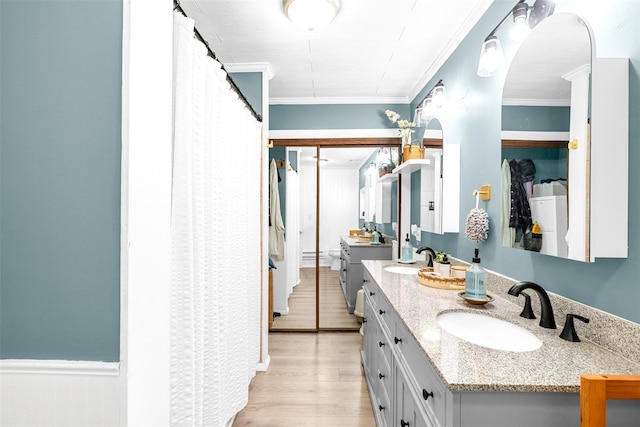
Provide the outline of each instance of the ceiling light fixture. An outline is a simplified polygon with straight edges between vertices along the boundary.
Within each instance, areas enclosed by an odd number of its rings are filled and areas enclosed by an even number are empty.
[[[311,31],[316,31],[326,27],[336,16],[340,8],[340,0],[283,0],[284,12],[296,26]]]
[[[488,77],[497,73],[504,65],[505,61],[500,41],[495,34],[500,27],[512,16],[514,24],[511,33],[511,37],[515,40],[522,40],[527,36],[528,32],[540,22],[553,13],[555,6],[554,1],[548,0],[536,0],[532,7],[528,6],[525,0],[520,0],[504,17],[485,39],[482,48],[477,73],[481,77]],[[527,13],[528,15],[528,27],[527,24]]]

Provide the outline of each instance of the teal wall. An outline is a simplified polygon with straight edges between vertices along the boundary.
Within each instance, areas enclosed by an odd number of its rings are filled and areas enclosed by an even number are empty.
[[[464,236],[464,223],[467,212],[476,205],[471,191],[489,183],[493,189],[492,200],[480,204],[490,215],[490,235],[487,241],[479,244],[483,264],[488,268],[516,279],[534,281],[554,292],[636,322],[640,322],[640,284],[636,278],[640,267],[640,243],[634,237],[640,235],[640,219],[631,213],[640,211],[640,193],[632,190],[640,185],[640,168],[630,168],[629,179],[631,191],[629,195],[629,257],[625,259],[599,259],[589,264],[501,247],[499,241],[501,138],[502,111],[501,99],[505,73],[489,78],[478,77],[476,73],[480,50],[484,38],[513,6],[514,0],[496,0],[451,56],[408,106],[340,106],[328,105],[270,106],[271,129],[306,129],[391,127],[383,115],[385,108],[393,109],[405,117],[440,79],[444,80],[450,105],[448,112],[441,118],[446,143],[461,144],[461,198],[460,233],[438,235],[423,233],[421,243],[470,261],[475,245]],[[584,15],[593,27],[597,40],[597,55],[603,57],[630,57],[629,159],[640,159],[640,120],[632,119],[640,116],[640,26],[640,3],[636,0],[616,0],[606,3],[582,2],[576,1],[556,5],[556,13],[571,11]],[[517,46],[508,40],[508,22],[498,33],[508,58],[512,57]],[[338,116],[348,114],[347,118]]]
[[[409,119],[410,115],[409,105],[395,104],[352,104],[314,105],[270,105],[269,116],[269,130],[334,129],[376,129],[397,128],[385,115],[384,110],[390,109],[400,114],[403,119]]]
[[[120,198],[122,6],[121,0],[65,1],[24,1],[2,0],[0,4],[0,121],[0,199],[2,215],[0,221],[0,358],[57,359],[119,361]]]
[[[502,129],[512,131],[569,131],[570,115],[570,107],[513,106],[502,106]]]
[[[493,191],[492,200],[480,204],[490,215],[490,235],[487,241],[479,244],[483,264],[490,269],[517,279],[533,281],[554,292],[633,321],[640,322],[640,284],[637,279],[637,272],[640,268],[639,241],[633,237],[640,235],[640,222],[637,215],[633,215],[640,207],[640,193],[634,190],[640,185],[640,171],[632,166],[629,171],[630,192],[629,197],[629,255],[627,259],[597,259],[595,263],[589,264],[500,247],[499,240],[500,206],[500,132],[502,120],[501,96],[505,72],[490,78],[480,78],[476,74],[481,44],[489,32],[513,6],[513,0],[496,0],[479,22],[412,103],[412,109],[439,79],[443,79],[451,102],[458,105],[442,119],[447,143],[461,143],[461,231],[463,231],[466,214],[476,204],[471,192],[482,184],[491,184]],[[640,121],[632,119],[640,116],[640,26],[640,3],[636,0],[616,0],[602,4],[575,1],[556,5],[556,13],[567,11],[583,15],[595,31],[597,55],[601,57],[630,57],[629,115],[630,119],[629,142],[629,159],[640,159]],[[476,246],[461,233],[441,236],[425,234],[422,242],[439,250],[444,250],[469,261]],[[508,38],[509,22],[497,34],[503,44],[507,58],[512,58],[517,46]]]
[[[256,113],[262,115],[262,72],[243,72],[241,73],[229,73],[233,81],[240,90]]]

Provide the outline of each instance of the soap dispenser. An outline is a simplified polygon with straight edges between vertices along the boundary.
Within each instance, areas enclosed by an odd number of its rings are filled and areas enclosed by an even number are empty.
[[[374,231],[372,233],[372,244],[379,244],[380,242],[380,234],[377,230],[377,227],[374,227]]]
[[[472,260],[472,265],[466,270],[465,291],[465,297],[472,300],[485,301],[486,299],[486,287],[487,273],[480,264],[479,249],[475,249],[475,255]]]
[[[413,248],[410,243],[409,235],[407,232],[405,242],[402,247],[401,262],[406,263],[412,263],[413,261]]]

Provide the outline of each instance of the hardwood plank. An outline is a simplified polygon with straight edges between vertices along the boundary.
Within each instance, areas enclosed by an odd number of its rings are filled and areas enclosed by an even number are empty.
[[[333,426],[342,425],[370,427],[376,425],[360,360],[360,353],[362,346],[362,336],[356,332],[321,332],[316,334],[271,332],[269,336],[269,348],[271,363],[267,371],[258,373],[250,384],[248,405],[237,415],[233,427],[302,425],[309,426]]]
[[[346,302],[342,290],[339,279],[339,271],[334,271],[327,267],[321,267],[319,273],[320,317],[320,329],[359,330],[361,326],[360,320],[357,316],[348,313]],[[275,318],[270,330],[277,331],[289,331],[315,329],[315,315],[316,311],[315,298],[316,294],[315,285],[315,268],[301,268],[300,273],[300,283],[296,285],[288,300],[289,314]]]

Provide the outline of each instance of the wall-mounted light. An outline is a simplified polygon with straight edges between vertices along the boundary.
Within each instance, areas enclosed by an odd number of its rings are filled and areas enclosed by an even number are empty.
[[[528,34],[530,32],[530,28],[527,23],[528,11],[529,9],[527,3],[523,2],[516,4],[512,11],[513,21],[514,23],[510,33],[510,35],[513,40],[520,41],[524,39]]]
[[[426,123],[441,112],[446,105],[447,101],[446,90],[443,81],[439,80],[435,86],[431,89],[416,109],[415,116],[415,121],[418,126]]]
[[[495,34],[500,27],[512,16],[514,24],[511,33],[511,37],[515,40],[522,40],[527,36],[528,32],[540,22],[553,13],[555,6],[554,2],[550,0],[536,0],[533,6],[530,7],[525,0],[520,0],[505,16],[489,34],[483,43],[477,73],[480,77],[488,77],[493,75],[504,66],[504,57],[500,41]]]
[[[284,12],[296,26],[311,31],[316,31],[326,27],[336,16],[340,8],[340,0],[283,0]]]

